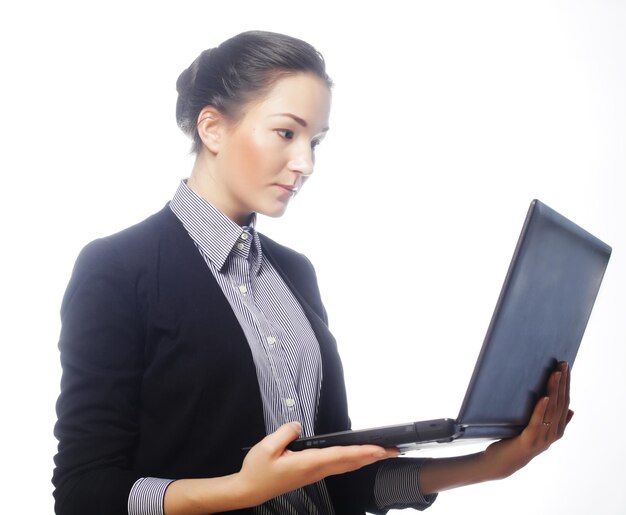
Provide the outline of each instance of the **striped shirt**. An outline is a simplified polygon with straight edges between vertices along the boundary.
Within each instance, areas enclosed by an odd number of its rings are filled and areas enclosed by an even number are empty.
[[[275,431],[285,422],[296,421],[301,423],[303,436],[313,435],[322,378],[321,355],[316,337],[301,306],[272,265],[263,255],[259,237],[254,227],[255,215],[250,218],[249,225],[241,227],[196,194],[182,181],[170,205],[196,245],[231,306],[246,336],[253,358],[261,392],[265,426],[268,434]],[[387,460],[379,470],[375,485],[375,497],[381,509],[412,507],[422,509],[430,504],[435,497],[424,498],[418,489],[419,460]],[[325,483],[321,481],[273,499],[253,510],[260,515],[325,515],[334,513]],[[135,483],[129,496],[128,515],[163,515],[163,501],[166,489],[172,480],[156,478],[142,478]]]

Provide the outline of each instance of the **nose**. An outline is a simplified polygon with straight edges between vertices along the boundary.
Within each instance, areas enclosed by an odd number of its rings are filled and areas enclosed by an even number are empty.
[[[296,156],[288,162],[287,166],[290,171],[300,174],[303,176],[309,176],[313,173],[314,167],[314,161],[312,149],[309,148],[308,150],[301,152]]]

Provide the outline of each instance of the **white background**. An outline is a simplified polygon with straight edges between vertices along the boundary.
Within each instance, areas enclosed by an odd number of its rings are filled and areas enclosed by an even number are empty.
[[[3,349],[0,359],[2,513],[52,514],[51,477],[56,442],[52,434],[60,373],[56,344],[59,328],[58,309],[76,254],[87,241],[126,227],[162,207],[190,170],[189,143],[174,124],[175,79],[200,51],[242,31],[256,28],[283,32],[308,40],[323,52],[335,83],[331,132],[320,149],[315,176],[281,220],[260,219],[260,230],[308,255],[315,264],[332,328],[342,347],[354,427],[456,415],[530,200],[537,197],[612,245],[615,250],[573,371],[572,406],[576,414],[565,438],[511,479],[443,493],[429,513],[480,512],[484,514],[624,513],[626,498],[623,482],[626,375],[625,326],[626,4],[618,1],[428,2],[357,2],[223,2],[23,2],[0,11],[1,92],[0,105],[1,270]]]

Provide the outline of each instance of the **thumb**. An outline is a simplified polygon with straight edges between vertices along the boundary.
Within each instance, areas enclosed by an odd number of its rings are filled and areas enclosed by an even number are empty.
[[[270,453],[275,454],[280,454],[284,451],[288,444],[299,437],[303,428],[299,422],[294,421],[285,424],[280,427],[273,433],[272,433],[263,440]]]

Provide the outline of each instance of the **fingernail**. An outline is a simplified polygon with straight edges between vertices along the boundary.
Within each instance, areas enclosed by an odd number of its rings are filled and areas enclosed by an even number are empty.
[[[382,457],[389,458],[394,458],[399,456],[400,455],[400,451],[396,449],[397,450],[393,450],[385,449],[381,454]]]
[[[299,433],[303,432],[302,431],[302,426],[300,422],[296,421],[292,421],[291,423],[297,431]]]

